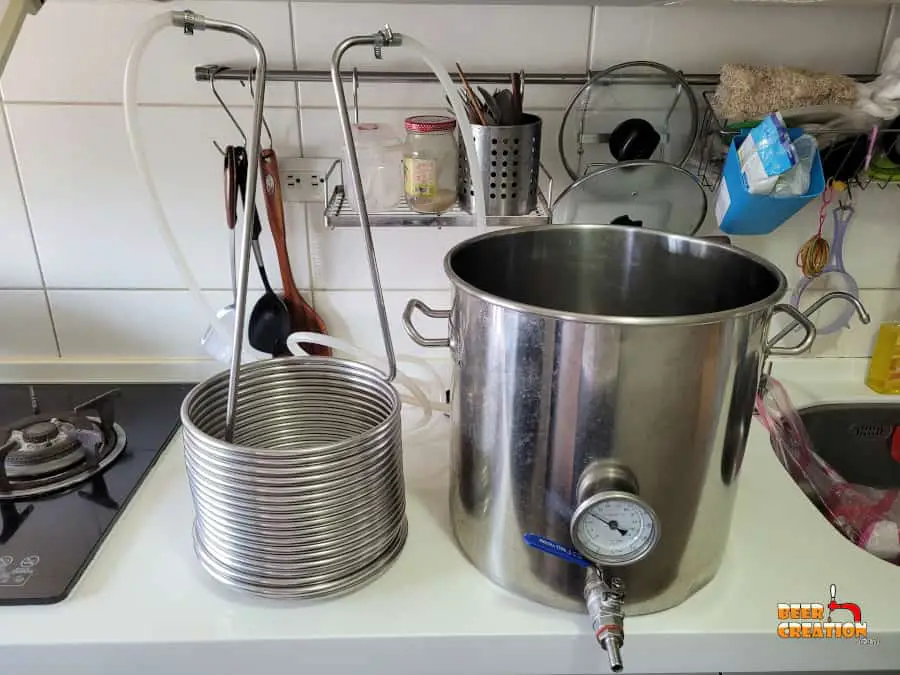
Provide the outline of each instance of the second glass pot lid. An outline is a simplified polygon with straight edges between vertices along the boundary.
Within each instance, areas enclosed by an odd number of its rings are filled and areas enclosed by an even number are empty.
[[[552,208],[552,222],[558,224],[609,224],[632,225],[669,233],[692,236],[699,230],[706,216],[708,206],[706,193],[695,176],[683,168],[672,164],[651,160],[637,160],[609,165],[579,179],[563,191],[555,201]]]
[[[593,76],[572,99],[565,112],[558,137],[558,146],[564,167],[573,181],[601,166],[619,161],[651,159],[683,165],[693,150],[699,131],[700,121],[696,96],[682,74],[662,64],[649,61],[635,61],[617,64]]]

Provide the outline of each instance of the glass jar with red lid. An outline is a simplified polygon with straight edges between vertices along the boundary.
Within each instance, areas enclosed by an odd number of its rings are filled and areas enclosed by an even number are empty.
[[[405,119],[406,136],[403,165],[405,197],[410,207],[417,212],[433,214],[441,213],[451,208],[457,201],[458,150],[455,136],[456,120],[452,117],[433,115],[416,115]]]

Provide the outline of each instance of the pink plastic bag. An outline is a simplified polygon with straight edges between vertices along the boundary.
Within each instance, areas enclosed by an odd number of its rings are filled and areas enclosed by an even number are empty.
[[[882,490],[848,482],[824,460],[816,454],[804,424],[783,386],[769,375],[761,394],[756,398],[756,417],[769,432],[776,455],[796,483],[837,529],[847,538],[874,555],[900,565],[900,490]]]

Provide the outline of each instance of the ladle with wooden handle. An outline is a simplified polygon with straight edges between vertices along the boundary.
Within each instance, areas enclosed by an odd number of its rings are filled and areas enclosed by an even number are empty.
[[[284,299],[290,315],[292,331],[308,331],[328,335],[325,323],[312,307],[305,301],[295,283],[291,267],[287,244],[283,201],[278,164],[275,152],[270,148],[262,151],[260,155],[260,167],[263,184],[266,210],[279,264],[284,294]],[[307,353],[320,356],[331,356],[331,349],[320,345],[302,344],[303,348]]]

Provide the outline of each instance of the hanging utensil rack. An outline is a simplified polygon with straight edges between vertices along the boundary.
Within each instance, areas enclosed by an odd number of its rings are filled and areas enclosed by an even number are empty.
[[[438,83],[437,79],[431,72],[417,71],[358,70],[341,71],[342,80],[351,82],[355,74],[360,83]],[[330,70],[270,69],[266,75],[267,82],[331,82]],[[527,75],[527,85],[560,85],[581,86],[599,71],[586,71],[577,73],[536,73]],[[199,82],[208,81],[213,76],[218,80],[246,81],[253,71],[246,68],[235,68],[221,65],[211,64],[195,67],[195,80]],[[509,73],[493,72],[474,72],[466,74],[468,80],[485,84],[509,85]],[[683,77],[693,86],[715,86],[718,82],[718,74],[690,74]],[[629,76],[625,76],[623,82],[631,80],[641,84],[652,83],[655,78],[661,83],[669,83],[665,78]],[[461,83],[458,73],[450,72],[450,78],[456,83]],[[854,76],[871,79],[876,76]]]
[[[387,211],[368,214],[370,227],[461,227],[474,225],[474,215],[457,204],[440,214],[423,214],[410,209],[399,194],[396,206]],[[359,216],[343,184],[334,184],[334,176],[343,176],[342,160],[336,160],[324,176],[325,192],[328,198],[324,212],[325,225],[330,228],[358,227]],[[437,82],[436,76],[427,72],[415,72],[361,71],[355,68],[350,71],[341,71],[341,80],[352,84],[353,116],[355,122],[359,122],[359,100],[358,91],[360,82]],[[550,223],[553,194],[553,177],[542,163],[540,169],[548,184],[538,187],[537,208],[529,214],[518,216],[488,216],[485,223],[489,226],[529,226]],[[266,74],[267,82],[332,82],[330,70],[269,70]],[[253,74],[252,70],[213,65],[195,67],[195,80],[202,82],[212,80],[244,81]],[[584,81],[586,74],[555,74],[529,76],[527,84],[563,84],[576,85]],[[509,73],[477,73],[470,77],[474,82],[509,85]],[[453,82],[459,82],[459,74],[452,74]]]
[[[699,141],[701,145],[696,170],[700,183],[706,188],[712,191],[717,190],[721,181],[725,157],[731,142],[741,134],[741,129],[731,125],[732,120],[721,117],[716,113],[713,103],[715,94],[714,90],[708,89],[701,92],[703,103],[703,119],[701,124]],[[849,137],[865,135],[872,130],[857,126],[853,127],[836,126],[828,129],[811,130],[807,132],[816,139],[822,152],[829,146]],[[900,178],[891,180],[873,178],[865,171],[861,171],[849,182],[853,190],[865,190],[870,187],[876,187],[883,190],[890,186],[900,187]],[[874,146],[878,149],[886,138],[900,140],[900,129],[882,128],[890,122],[885,120],[877,131]],[[851,77],[861,82],[871,81],[876,75],[856,75]],[[842,170],[849,157],[846,157],[837,170]]]
[[[720,182],[724,155],[722,150],[738,132],[728,127],[728,121],[718,117],[710,104],[713,89],[719,82],[718,74],[682,74],[688,84],[700,90],[702,119],[698,151],[690,169],[707,189],[715,190]],[[472,225],[472,215],[457,207],[437,216],[418,214],[402,206],[388,213],[372,215],[371,226],[451,226]],[[340,70],[341,81],[352,83],[354,109],[358,111],[358,88],[360,83],[437,83],[436,77],[431,72],[367,70]],[[330,227],[341,227],[357,224],[357,215],[348,209],[349,201],[341,184],[331,188],[325,212],[326,223]],[[528,74],[527,85],[558,86],[582,86],[599,72],[590,70],[583,72],[557,72]],[[265,76],[266,81],[304,83],[331,82],[331,72],[327,70],[303,69],[270,69]],[[210,64],[194,67],[195,81],[206,82],[213,77],[217,80],[246,81],[255,74],[253,69]],[[549,189],[547,197],[541,194],[537,211],[525,216],[488,219],[488,225],[528,225],[548,222],[552,198]],[[622,83],[671,85],[670,79],[650,74],[631,74],[611,77]],[[487,84],[509,84],[509,74],[497,72],[474,72],[466,74],[469,80]],[[873,185],[883,189],[891,185],[900,186],[900,182],[874,180],[861,173],[852,183],[856,189],[865,189]],[[861,133],[859,129],[834,128],[820,134],[833,138]],[[871,82],[878,74],[849,74],[850,78],[862,83]],[[879,136],[900,134],[900,130],[880,129]],[[451,79],[458,84],[460,80],[458,73],[450,73]]]
[[[399,199],[397,205],[388,211],[369,213],[369,222],[372,227],[459,227],[474,225],[474,216],[457,204],[447,211],[439,214],[425,214],[413,211],[403,199]],[[359,227],[359,215],[343,185],[331,185],[333,175],[343,175],[338,169],[343,165],[343,160],[335,160],[323,178],[325,193],[329,195],[324,214],[326,226],[330,228]],[[520,216],[486,216],[487,226],[528,226],[546,224],[550,218],[550,207],[553,197],[553,179],[542,163],[540,169],[547,179],[546,198],[542,187],[538,191],[538,206],[531,214]]]
[[[474,227],[474,215],[457,205],[440,214],[425,214],[413,211],[402,199],[392,210],[370,214],[370,226],[376,227]],[[330,228],[358,227],[358,214],[342,185],[337,185],[331,193],[325,211],[325,225]],[[539,190],[538,199],[538,208],[530,214],[522,216],[486,216],[486,222],[489,227],[506,226],[531,226],[549,223],[550,212],[547,200]]]

